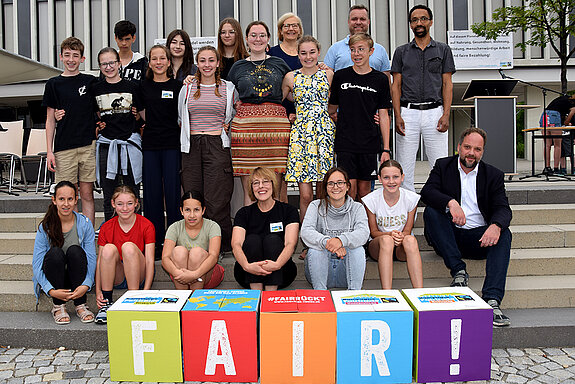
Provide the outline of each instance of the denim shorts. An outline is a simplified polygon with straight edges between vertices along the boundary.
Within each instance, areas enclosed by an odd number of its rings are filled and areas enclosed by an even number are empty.
[[[557,111],[552,110],[548,110],[546,111],[547,117],[547,127],[558,127],[562,126],[561,114]],[[543,128],[545,113],[543,113],[540,118],[539,124],[541,128],[542,126]]]

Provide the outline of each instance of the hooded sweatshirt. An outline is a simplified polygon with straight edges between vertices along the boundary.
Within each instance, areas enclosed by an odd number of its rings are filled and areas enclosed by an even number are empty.
[[[323,200],[314,200],[309,205],[302,225],[301,234],[302,241],[311,248],[321,250],[325,249],[326,243],[330,238],[337,237],[341,240],[343,246],[351,249],[363,246],[367,241],[369,237],[369,230],[367,214],[363,205],[347,196],[343,206],[336,208],[329,204],[326,212],[325,204]]]

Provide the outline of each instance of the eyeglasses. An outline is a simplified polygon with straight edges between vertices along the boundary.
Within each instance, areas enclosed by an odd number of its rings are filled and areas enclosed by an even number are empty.
[[[112,67],[117,63],[119,62],[117,61],[111,61],[109,62],[99,63],[99,65],[101,68]]]
[[[425,23],[431,20],[429,17],[423,16],[418,18],[416,17],[412,18],[409,20],[411,24],[417,24],[419,22]]]
[[[263,40],[268,38],[268,35],[264,33],[259,34],[253,33],[252,33],[247,36],[253,38],[251,39],[255,39],[259,38]]]
[[[220,35],[234,35],[236,34],[235,30],[226,31],[222,30],[220,33]]]
[[[271,183],[271,181],[266,179],[262,180],[256,180],[252,182],[252,187],[257,188],[261,187],[262,186],[269,186]]]
[[[284,24],[282,25],[282,29],[286,29],[286,30],[291,28],[294,29],[299,29],[299,24],[297,23],[292,23],[290,24]]]
[[[353,53],[363,53],[367,51],[368,51],[368,49],[363,47],[358,47],[360,48],[350,48],[350,52]]]
[[[334,188],[336,185],[338,188],[342,188],[347,184],[346,181],[341,180],[336,182],[330,181],[327,182],[327,187],[330,188]]]

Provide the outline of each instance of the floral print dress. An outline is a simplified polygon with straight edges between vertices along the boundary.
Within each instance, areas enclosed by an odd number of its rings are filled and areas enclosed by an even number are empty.
[[[295,70],[294,77],[293,96],[296,109],[296,120],[291,128],[287,169],[285,180],[292,182],[311,182],[322,181],[325,174],[334,164],[334,150],[335,125],[329,116],[328,111],[329,83],[325,70],[318,70],[314,75],[305,75],[299,70]]]

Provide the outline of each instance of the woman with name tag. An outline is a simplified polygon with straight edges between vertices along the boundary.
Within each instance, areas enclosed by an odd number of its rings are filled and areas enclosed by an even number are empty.
[[[197,289],[211,289],[216,287],[223,281],[224,269],[218,262],[221,242],[221,231],[219,226],[216,222],[203,217],[206,209],[203,195],[197,191],[188,191],[182,196],[180,209],[184,219],[172,224],[166,233],[162,255],[162,266],[169,274],[174,284],[176,289],[192,290]]]
[[[218,223],[222,230],[222,248],[223,252],[231,250],[230,242],[232,229],[230,203],[233,190],[233,180],[228,126],[234,115],[237,96],[233,83],[221,79],[219,65],[220,58],[215,48],[211,46],[202,46],[196,56],[198,69],[192,81],[181,89],[179,96],[179,117],[181,124],[180,138],[182,157],[182,184],[185,191],[197,190],[205,196],[206,216]]]
[[[86,305],[86,294],[93,285],[96,266],[96,257],[93,225],[89,219],[75,211],[78,198],[76,186],[68,181],[61,181],[56,185],[52,201],[36,233],[32,263],[34,288],[37,299],[39,299],[40,289],[52,298],[53,306],[51,311],[56,324],[61,325],[70,323],[70,317],[66,310],[66,302],[73,301],[76,308],[76,313],[83,323],[94,322],[94,315]]]
[[[173,78],[169,51],[164,45],[154,45],[149,52],[149,63],[145,80],[141,83],[140,94],[143,110],[140,114],[146,122],[142,137],[143,158],[144,216],[154,224],[156,237],[155,244],[156,260],[160,259],[166,228],[181,218],[178,207],[181,192],[180,173],[181,156],[180,151],[180,128],[178,122],[178,96],[182,86],[182,82]],[[167,213],[164,217],[164,206]]]
[[[276,290],[290,285],[296,277],[297,271],[296,265],[291,258],[298,241],[299,217],[297,209],[291,205],[276,200],[279,187],[276,175],[273,170],[257,167],[247,179],[250,186],[249,197],[257,202],[239,209],[235,217],[232,238],[232,249],[236,261],[234,273],[237,281],[244,288],[263,290]]]

